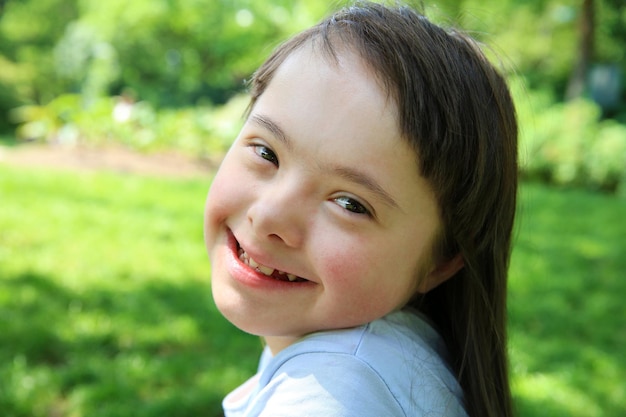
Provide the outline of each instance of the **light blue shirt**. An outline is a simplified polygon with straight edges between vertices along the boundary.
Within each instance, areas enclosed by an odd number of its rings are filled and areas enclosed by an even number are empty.
[[[226,397],[223,404],[226,417],[301,417],[305,416],[316,417],[447,416],[467,416],[463,406],[462,390],[446,363],[445,347],[440,337],[419,313],[403,310],[362,326],[350,329],[328,331],[311,334],[272,357],[268,349],[263,352],[257,374]]]

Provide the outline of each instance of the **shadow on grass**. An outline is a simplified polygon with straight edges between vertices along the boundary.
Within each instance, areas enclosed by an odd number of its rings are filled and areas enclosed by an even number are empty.
[[[221,402],[223,395],[252,373],[260,350],[258,339],[241,333],[224,320],[214,308],[207,288],[187,283],[179,285],[155,281],[133,290],[91,289],[81,294],[56,284],[54,279],[33,273],[25,273],[14,277],[3,277],[2,284],[7,287],[1,291],[0,316],[3,325],[0,357],[2,377],[0,381],[0,407],[5,417],[67,415],[114,416],[195,416],[202,415],[211,417],[221,415]]]
[[[620,416],[626,406],[626,390],[624,386],[626,359],[622,352],[626,341],[623,297],[626,292],[626,282],[623,278],[626,262],[624,242],[626,226],[622,218],[626,210],[626,201],[615,197],[574,191],[555,192],[541,187],[527,186],[522,210],[521,227],[513,255],[510,285],[510,329],[515,392],[520,415],[573,416]]]
[[[14,147],[24,142],[21,141],[17,141],[19,140],[13,135],[0,134],[0,146],[10,147]]]

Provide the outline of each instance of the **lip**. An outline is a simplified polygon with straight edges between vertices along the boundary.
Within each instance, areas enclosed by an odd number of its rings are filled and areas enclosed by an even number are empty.
[[[232,278],[242,284],[252,287],[258,288],[279,289],[283,290],[300,288],[304,286],[314,285],[311,281],[297,282],[282,281],[271,277],[257,271],[244,263],[239,259],[238,250],[238,242],[231,230],[228,228],[227,233],[228,260],[227,265],[228,271]]]

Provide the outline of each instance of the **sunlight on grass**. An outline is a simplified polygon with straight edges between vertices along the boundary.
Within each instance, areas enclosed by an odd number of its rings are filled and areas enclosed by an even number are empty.
[[[522,190],[520,227],[512,259],[510,283],[510,343],[514,393],[522,415],[579,416],[620,416],[626,405],[626,394],[623,381],[626,376],[626,359],[621,353],[626,341],[626,329],[623,324],[624,308],[621,294],[626,294],[626,282],[620,278],[626,267],[624,240],[626,225],[622,220],[626,207],[626,200],[609,196],[576,191],[557,191],[527,184]]]
[[[178,180],[132,177],[110,174],[67,173],[0,167],[0,320],[3,336],[0,347],[0,408],[6,416],[47,416],[51,415],[102,416],[218,415],[222,397],[253,373],[261,347],[257,338],[240,333],[220,316],[211,300],[209,282],[210,270],[202,239],[202,211],[209,180]]]
[[[573,417],[586,417],[603,416],[602,411],[598,405],[589,397],[585,391],[577,390],[566,384],[567,376],[539,374],[518,377],[514,386],[516,393],[535,406],[537,415],[547,415],[564,414]]]
[[[261,347],[258,338],[241,333],[220,316],[210,296],[210,270],[202,239],[202,211],[210,179],[183,180],[149,178],[99,173],[68,173],[0,166],[0,409],[6,417],[83,416],[218,416],[223,396],[253,374]],[[520,205],[521,213],[511,265],[509,309],[512,385],[519,416],[621,416],[626,406],[626,359],[622,352],[626,342],[623,297],[626,292],[624,247],[626,200],[579,191],[560,191],[533,185],[523,185]]]

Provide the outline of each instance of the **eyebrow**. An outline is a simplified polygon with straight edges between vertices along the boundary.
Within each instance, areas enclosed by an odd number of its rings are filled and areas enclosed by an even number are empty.
[[[380,198],[383,202],[396,209],[400,209],[399,205],[387,191],[370,176],[362,172],[352,168],[341,166],[332,165],[331,170],[341,177],[351,182],[362,186]],[[289,137],[279,125],[266,116],[258,114],[252,114],[249,119],[252,123],[266,129],[289,149],[293,149],[292,142]]]
[[[292,149],[292,142],[281,127],[276,123],[270,119],[265,116],[256,114],[250,116],[249,120],[254,124],[261,127],[266,129],[274,136],[290,149]]]
[[[376,195],[388,205],[397,209],[401,209],[400,208],[396,201],[371,177],[357,170],[347,167],[337,166],[332,169],[340,176],[351,182],[361,185]]]

